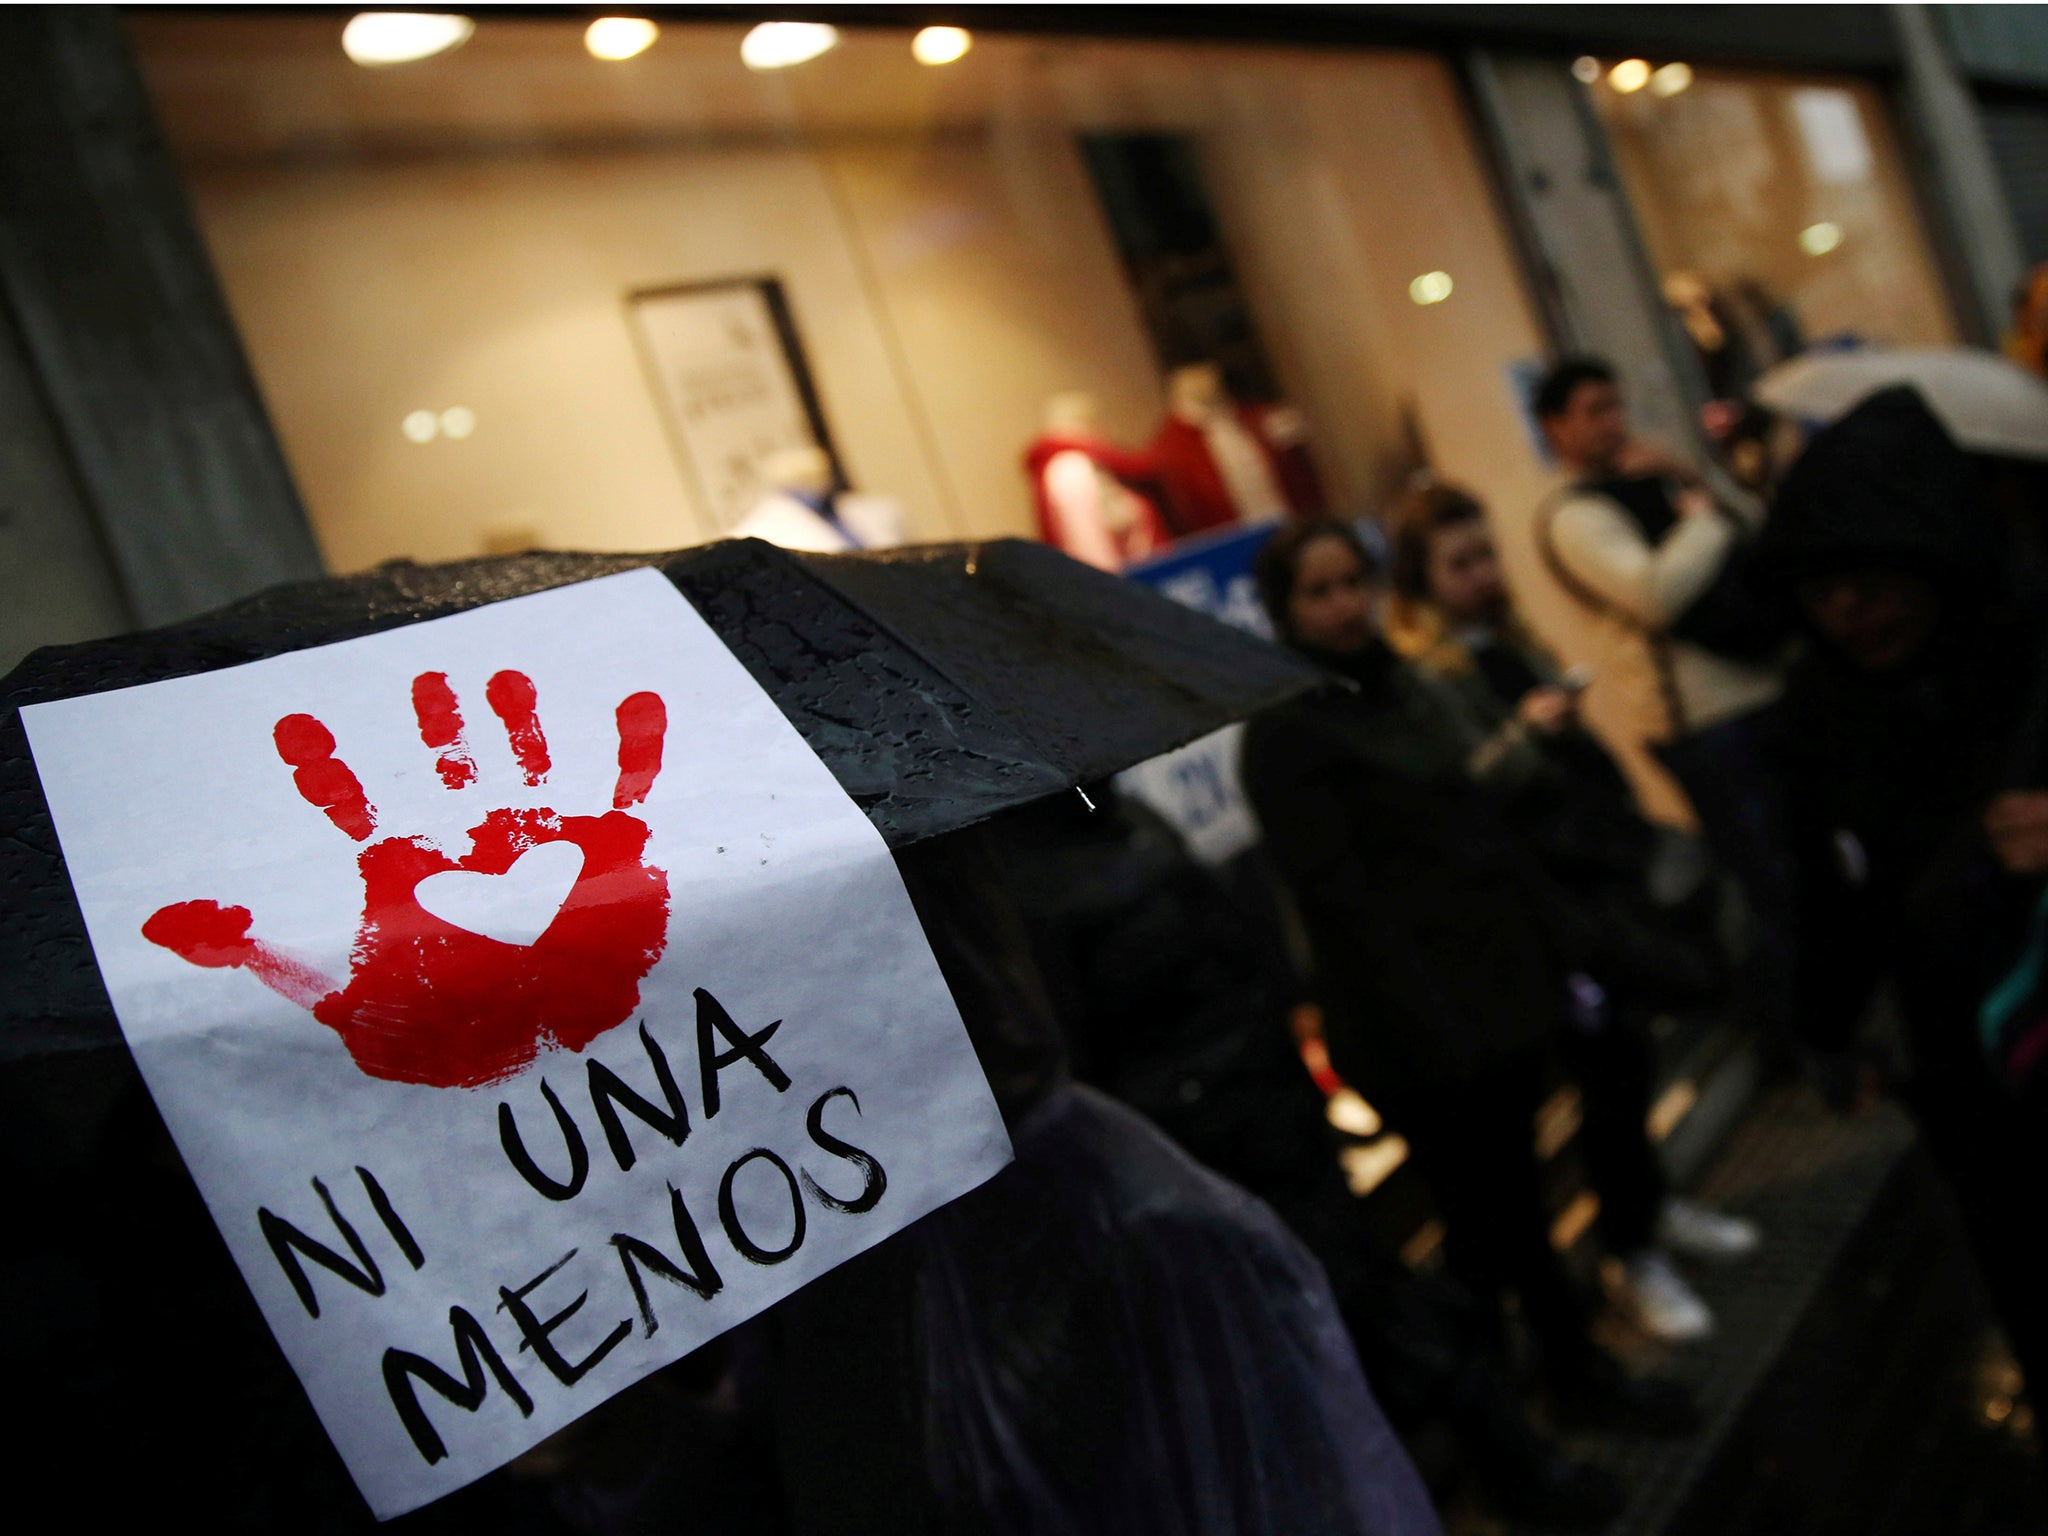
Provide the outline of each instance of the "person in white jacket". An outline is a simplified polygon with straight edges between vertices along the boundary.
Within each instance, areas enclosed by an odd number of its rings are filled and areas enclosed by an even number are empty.
[[[1560,466],[1560,478],[1535,515],[1536,577],[1559,588],[1542,607],[1552,618],[1550,640],[1565,661],[1592,674],[1589,713],[1630,771],[1647,814],[1682,825],[1692,821],[1747,895],[1755,933],[1746,1002],[1758,1021],[1774,1029],[1790,1028],[1793,879],[1782,846],[1779,791],[1768,763],[1773,704],[1783,689],[1782,660],[1735,657],[1672,632],[1722,575],[1746,533],[1742,518],[1711,494],[1700,474],[1664,450],[1633,437],[1615,371],[1597,358],[1567,358],[1553,367],[1537,387],[1533,409]]]

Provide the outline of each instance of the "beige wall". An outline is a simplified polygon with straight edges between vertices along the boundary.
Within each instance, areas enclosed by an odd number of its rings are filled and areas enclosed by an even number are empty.
[[[823,404],[856,483],[899,495],[922,537],[951,534],[949,511],[896,380],[885,335],[815,159],[798,149],[501,158],[460,156],[332,170],[203,174],[193,188],[200,219],[330,564],[345,571],[398,555],[434,560],[468,555],[526,528],[552,548],[659,549],[715,537],[667,439],[629,332],[624,297],[631,289],[729,275],[780,273],[805,338]],[[408,442],[398,426],[410,410],[472,409],[478,428],[466,441]]]
[[[1703,69],[1684,93],[1662,100],[1646,89],[1622,96],[1601,83],[1592,96],[1611,132],[1619,165],[1651,253],[1661,272],[1690,271],[1718,289],[1748,279],[1791,308],[1809,340],[1845,332],[1891,346],[1952,344],[1955,330],[1882,97],[1876,86],[1855,79]],[[1801,95],[1822,96],[1845,116],[1852,160],[1864,159],[1860,173],[1807,142],[1795,104]],[[1800,248],[1799,232],[1824,220],[1841,230],[1841,245],[1817,256]]]
[[[1231,116],[1205,140],[1205,157],[1235,251],[1282,377],[1312,418],[1318,457],[1343,508],[1375,510],[1411,464],[1408,422],[1435,470],[1469,485],[1500,512],[1534,501],[1545,474],[1525,435],[1506,372],[1510,360],[1541,354],[1544,347],[1454,91],[1441,64],[1421,57],[1389,55],[1370,60],[1273,59],[1260,69],[1232,71]],[[1407,291],[1415,275],[1441,269],[1456,285],[1445,302],[1419,307]]]
[[[1502,505],[1531,501],[1540,472],[1509,398],[1505,364],[1540,347],[1447,70],[1426,57],[989,39],[949,71],[918,70],[895,34],[855,33],[833,55],[779,76],[749,76],[736,65],[733,28],[668,28],[655,53],[620,69],[583,58],[573,25],[486,23],[465,50],[415,67],[363,72],[341,60],[323,20],[138,15],[137,47],[318,534],[334,568],[468,555],[529,536],[549,547],[655,549],[715,536],[667,439],[630,338],[623,296],[633,288],[770,272],[784,279],[834,437],[859,488],[900,498],[920,539],[1026,531],[1032,517],[1018,462],[1049,394],[1079,387],[1101,398],[1110,435],[1140,442],[1161,409],[1152,355],[1074,138],[1087,130],[1180,131],[1196,137],[1221,220],[1279,375],[1312,424],[1315,452],[1343,510],[1373,510],[1410,464],[1408,439],[1418,435],[1441,467]],[[455,405],[475,411],[475,436],[414,445],[398,429],[407,412]],[[1440,267],[1455,277],[1451,300],[1424,310],[1406,297],[1413,276]]]
[[[1105,434],[1133,444],[1150,436],[1162,412],[1157,374],[1136,306],[1072,136],[1025,122],[963,140],[835,145],[823,157],[840,189],[879,304],[898,345],[905,398],[929,424],[931,455],[962,534],[981,536],[1027,532],[1036,526],[1020,458],[1052,394],[1083,389],[1098,397]]]

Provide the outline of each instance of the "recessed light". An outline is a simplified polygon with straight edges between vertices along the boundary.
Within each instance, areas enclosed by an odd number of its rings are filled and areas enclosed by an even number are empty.
[[[1642,89],[1651,79],[1652,69],[1648,62],[1639,58],[1619,61],[1608,73],[1609,84],[1619,93],[1628,94]]]
[[[741,58],[746,67],[758,70],[785,68],[808,61],[830,50],[838,41],[838,30],[829,24],[802,22],[764,22],[755,26],[741,42]]]
[[[1798,242],[1803,251],[1812,256],[1824,255],[1836,249],[1843,241],[1843,232],[1837,224],[1829,221],[1821,221],[1807,227],[1799,232]]]
[[[929,26],[919,31],[912,40],[912,53],[917,62],[930,66],[942,65],[956,61],[966,55],[972,47],[972,36],[966,29],[955,26]]]
[[[452,49],[467,41],[475,31],[475,22],[467,16],[453,13],[365,12],[354,15],[342,30],[343,51],[353,62],[368,67],[381,67],[417,61]]]
[[[1694,82],[1694,72],[1690,66],[1682,62],[1670,62],[1656,69],[1649,79],[1649,88],[1654,95],[1669,98],[1684,91]]]
[[[624,61],[645,52],[657,39],[660,30],[654,21],[638,17],[608,16],[593,20],[585,31],[585,48],[594,58],[605,61]]]
[[[1418,305],[1427,306],[1439,303],[1450,297],[1454,289],[1453,280],[1447,272],[1436,270],[1420,274],[1412,280],[1408,289],[1411,300]]]

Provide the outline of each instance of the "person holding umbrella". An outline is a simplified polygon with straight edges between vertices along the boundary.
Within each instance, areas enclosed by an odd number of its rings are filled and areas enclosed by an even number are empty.
[[[1311,672],[1264,643],[1023,540],[929,548],[887,561],[792,554],[754,540],[660,556],[537,555],[436,567],[404,566],[273,591],[167,630],[36,653],[0,687],[0,874],[16,894],[0,944],[10,986],[0,1020],[0,1109],[10,1130],[6,1171],[34,1195],[15,1215],[16,1251],[34,1257],[14,1309],[17,1378],[57,1410],[26,1430],[24,1465],[88,1527],[125,1528],[169,1508],[203,1510],[215,1530],[369,1529],[374,1523],[286,1364],[144,1088],[104,987],[19,713],[22,706],[265,659],[645,565],[658,567],[810,747],[889,848],[1009,1133],[1016,1160],[968,1193],[810,1282],[763,1314],[777,1452],[772,1489],[807,1532],[1073,1531],[1313,1530],[1335,1536],[1437,1536],[1425,1491],[1375,1405],[1321,1269],[1268,1209],[1199,1167],[1138,1118],[1068,1081],[1018,922],[1003,904],[978,824],[1000,810],[1070,791],[1314,684]],[[716,1370],[679,1377],[535,1452],[525,1469],[552,1481],[580,1473],[582,1529],[662,1529],[661,1495],[681,1492],[706,1530],[717,1518],[677,1447],[713,1389]],[[441,1532],[560,1529],[532,1494],[492,1472],[411,1522]],[[759,1526],[775,1526],[754,1490],[765,1469],[737,1452],[711,1468]],[[348,788],[320,812],[363,818],[359,781],[329,770],[315,789]],[[624,752],[618,778],[651,769]],[[461,1159],[432,1176],[463,1181]],[[124,1475],[103,1475],[112,1444]]]
[[[2047,1079],[2008,1054],[2004,1081],[1985,1054],[2040,1020],[2038,906],[2048,855],[2048,708],[2041,608],[2017,600],[2007,577],[2005,533],[1970,462],[1919,391],[1905,384],[1876,392],[1815,437],[1785,477],[1759,557],[1796,598],[1811,642],[1789,679],[1781,747],[1802,900],[1801,1023],[1824,1050],[1846,1051],[1881,984],[1893,985],[1912,1060],[1902,1094],[1951,1189],[1994,1305],[2028,1381],[2048,1381],[2048,1336],[2040,1308],[2048,1283],[2039,1233],[2039,1194],[2048,1177]]]

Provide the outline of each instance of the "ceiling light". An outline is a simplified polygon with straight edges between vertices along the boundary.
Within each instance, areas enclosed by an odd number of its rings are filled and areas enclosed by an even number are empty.
[[[1599,60],[1589,55],[1580,57],[1573,62],[1571,69],[1573,76],[1582,83],[1590,85],[1598,81],[1602,72]]]
[[[464,406],[455,406],[443,410],[438,417],[441,434],[455,440],[466,439],[475,431],[476,419],[474,412]]]
[[[1693,83],[1694,73],[1690,66],[1682,62],[1671,62],[1655,70],[1649,80],[1649,87],[1654,95],[1668,98],[1683,92]]]
[[[1831,252],[1842,243],[1843,233],[1839,226],[1833,222],[1823,221],[1804,228],[1798,235],[1798,244],[1807,254],[1817,257]]]
[[[1408,291],[1412,301],[1418,305],[1427,306],[1442,302],[1452,294],[1454,285],[1451,277],[1446,271],[1436,270],[1419,275],[1411,281]]]
[[[971,35],[966,29],[954,26],[929,26],[919,31],[912,40],[912,56],[921,64],[935,66],[951,63],[966,55],[972,45]]]
[[[838,41],[838,30],[829,24],[800,22],[764,22],[754,26],[741,43],[741,56],[744,64],[751,69],[764,70],[788,67],[805,62],[830,50]]]
[[[432,441],[441,429],[436,413],[423,409],[407,413],[401,424],[401,431],[408,440],[417,444],[422,444]]]
[[[645,51],[656,41],[659,29],[653,21],[637,17],[610,16],[593,20],[586,30],[584,41],[587,51],[595,58],[606,61],[623,61],[634,57]]]
[[[451,13],[363,12],[351,17],[342,34],[343,51],[353,62],[368,67],[380,67],[416,61],[450,50],[468,40],[476,28],[470,17]]]
[[[1619,93],[1628,94],[1642,89],[1651,78],[1652,70],[1647,61],[1637,58],[1620,61],[1608,73],[1609,84]]]

